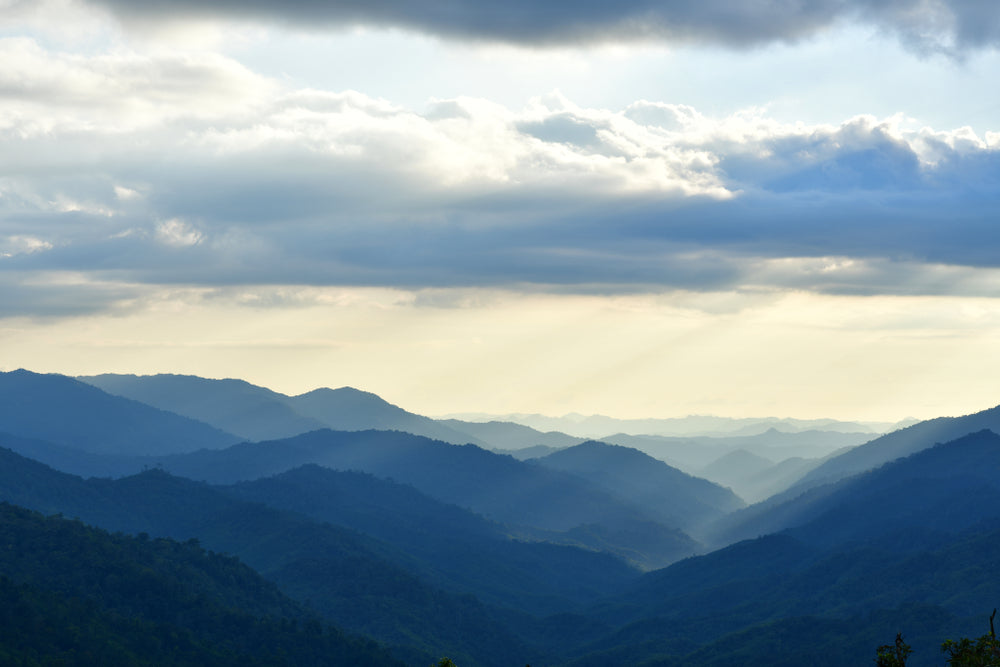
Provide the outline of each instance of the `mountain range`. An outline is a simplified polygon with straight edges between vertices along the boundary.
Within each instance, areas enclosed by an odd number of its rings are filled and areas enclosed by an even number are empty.
[[[80,379],[18,371],[0,377],[0,511],[0,597],[38,622],[9,615],[0,634],[0,662],[37,655],[71,664],[81,655],[133,664],[430,664],[447,655],[461,667],[516,665],[850,665],[873,661],[875,647],[903,632],[915,650],[907,665],[939,665],[940,643],[950,637],[981,635],[1000,592],[994,569],[1000,558],[1000,407],[961,417],[942,417],[887,433],[817,431],[678,438],[638,434],[592,441],[509,423],[480,424],[420,417],[355,388],[324,389],[288,397],[238,380],[209,380],[187,376],[97,376]]]

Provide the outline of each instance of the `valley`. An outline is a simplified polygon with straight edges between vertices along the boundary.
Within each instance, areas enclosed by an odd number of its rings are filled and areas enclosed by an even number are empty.
[[[759,432],[670,435],[614,432],[588,439],[506,421],[437,420],[408,412],[366,392],[341,387],[288,396],[238,380],[212,380],[191,376],[98,376],[76,378],[19,371],[0,373],[0,497],[6,550],[0,556],[3,596],[35,622],[0,641],[1,656],[113,655],[130,664],[185,664],[184,659],[230,664],[395,664],[422,667],[448,655],[459,667],[626,665],[858,665],[872,660],[875,648],[902,632],[914,647],[910,665],[941,665],[939,646],[947,637],[982,635],[983,620],[1000,599],[995,567],[1000,554],[1000,409],[918,422],[882,434],[851,430],[843,424],[802,423],[784,432],[774,420],[761,420]],[[177,642],[142,643],[141,636],[183,637]],[[44,648],[40,627],[60,640]],[[79,618],[85,608],[90,621],[81,635]]]

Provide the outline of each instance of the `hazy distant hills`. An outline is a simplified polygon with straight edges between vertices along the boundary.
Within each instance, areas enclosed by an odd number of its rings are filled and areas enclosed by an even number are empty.
[[[631,435],[620,433],[603,437],[602,441],[634,448],[662,460],[691,474],[695,474],[728,453],[741,449],[763,458],[777,462],[793,457],[812,458],[821,458],[848,447],[853,447],[871,440],[873,436],[865,432],[807,431],[792,433],[769,429],[762,433],[740,436],[733,435],[727,436],[670,437],[651,435]]]
[[[0,431],[25,438],[42,440],[95,454],[150,455],[224,447],[239,441],[238,437],[206,424],[132,400],[108,394],[88,384],[60,375],[42,375],[23,370],[0,373]]]
[[[939,443],[955,439],[967,434],[986,429],[1000,432],[1000,406],[961,417],[942,417],[921,422],[879,437],[829,460],[808,473],[800,482],[806,486],[835,480],[876,467],[894,459],[906,456]]]
[[[582,443],[584,439],[556,431],[544,432],[516,423],[502,421],[472,422],[448,419],[438,422],[455,430],[473,436],[476,441],[487,443],[490,448],[500,450],[517,450],[532,447],[544,447],[555,449],[573,446]]]
[[[347,387],[336,389],[319,389],[287,399],[288,404],[300,413],[321,421],[330,429],[344,431],[358,431],[372,429],[401,431],[454,444],[484,444],[481,440],[441,424],[432,419],[409,412],[387,402],[374,394]]]
[[[865,473],[861,473],[834,483],[813,487],[796,496],[761,504],[733,514],[719,521],[715,530],[714,542],[723,544],[810,524],[810,528],[799,531],[825,543],[834,543],[865,539],[890,530],[907,530],[916,528],[939,531],[957,531],[1000,513],[1000,436],[990,431],[980,431],[947,443],[928,448]]]
[[[199,420],[236,435],[245,440],[256,440],[280,438],[326,427],[324,423],[298,413],[284,402],[287,397],[267,389],[236,379],[211,380],[193,376],[165,374],[146,376],[105,374],[78,378],[111,394],[128,398],[190,418]]]
[[[555,433],[542,433],[514,423],[466,423],[455,420],[439,421],[409,412],[384,400],[375,394],[348,387],[318,389],[296,396],[289,396],[239,380],[231,379],[217,380],[191,376],[165,374],[144,376],[105,374],[78,378],[112,394],[125,397],[207,423],[251,441],[280,439],[323,428],[345,431],[376,430],[398,430],[454,444],[474,444],[497,449],[525,447],[535,445],[566,446],[580,443],[579,439]]]
[[[792,486],[811,470],[822,464],[825,459],[794,457],[784,459],[777,463],[743,449],[736,449],[726,454],[707,466],[696,471],[698,476],[731,488],[742,498],[748,502],[752,503],[761,501]]]
[[[693,416],[657,419],[621,419],[598,415],[569,414],[561,417],[518,413],[502,415],[470,414],[451,415],[452,418],[475,422],[504,421],[522,424],[541,431],[557,431],[586,439],[605,439],[609,435],[619,433],[630,435],[653,435],[671,437],[718,437],[758,435],[772,429],[788,433],[815,431],[879,434],[907,426],[918,420],[909,419],[899,423],[883,422],[861,422],[820,419],[807,420],[786,418],[731,418],[711,416]]]
[[[662,462],[634,449],[591,441],[533,460],[536,464],[582,477],[639,507],[646,508],[654,517],[667,524],[690,530],[742,507],[746,504],[730,490],[703,479],[692,477]]]
[[[775,465],[774,461],[744,449],[737,449],[725,454],[700,470],[703,476],[708,479],[718,479],[726,482],[739,480],[761,474]]]
[[[214,380],[197,377],[165,374],[145,376],[107,374],[80,378],[108,392],[201,421],[250,441],[281,439],[321,428],[345,431],[397,430],[455,444],[474,444],[497,451],[514,453],[519,458],[536,457],[582,443],[582,439],[556,431],[542,432],[518,423],[498,421],[482,422],[431,419],[390,404],[374,394],[347,387],[315,390],[298,396],[288,396],[238,380]],[[869,440],[870,432],[854,432],[803,430],[806,426],[821,426],[840,429],[869,426],[831,420],[728,420],[704,417],[681,420],[691,428],[730,428],[730,434],[723,437],[682,437],[617,435],[608,437],[606,441],[638,449],[690,474],[701,474],[708,464],[739,448],[776,462],[772,470],[754,479],[737,479],[723,475],[713,480],[743,492],[753,501],[791,485],[833,451]],[[634,420],[627,425],[635,427],[663,428],[676,420]],[[587,423],[621,426],[620,422],[604,419]],[[766,423],[768,430],[750,435],[733,434],[743,431],[753,432]],[[775,424],[798,431],[785,433],[772,428]],[[86,468],[73,468],[77,472],[87,472]],[[784,463],[790,457],[798,460]]]
[[[347,431],[372,429],[399,430],[462,444],[469,441],[468,437],[438,424],[431,419],[410,413],[385,401],[373,394],[350,388],[320,389],[298,396],[291,397],[240,380],[230,379],[217,380],[190,376],[164,374],[145,376],[107,374],[79,378],[114,395],[122,396],[208,423],[252,441],[278,439],[324,428]]]

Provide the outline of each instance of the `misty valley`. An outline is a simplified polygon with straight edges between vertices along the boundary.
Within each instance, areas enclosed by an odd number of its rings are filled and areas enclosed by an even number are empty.
[[[710,418],[618,420],[605,417],[479,416],[432,418],[407,411],[367,392],[345,387],[289,396],[247,382],[176,375],[105,375],[75,377],[18,370],[0,376],[0,665],[456,665],[460,667],[549,667],[782,665],[999,664],[962,662],[952,641],[988,634],[1000,599],[1000,406],[969,415],[893,424],[820,420]]]

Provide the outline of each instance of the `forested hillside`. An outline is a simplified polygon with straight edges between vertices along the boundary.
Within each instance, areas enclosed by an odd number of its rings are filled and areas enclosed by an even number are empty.
[[[142,534],[135,536],[113,535],[61,517],[48,517],[5,503],[0,503],[0,634],[0,663],[7,665],[228,665],[403,666],[376,643],[348,636],[320,620],[315,613],[281,594],[277,587],[235,559],[207,552],[193,539],[183,543]]]
[[[902,632],[914,649],[909,667],[941,665],[939,644],[947,638],[982,635],[984,618],[1000,599],[995,566],[1000,557],[1000,435],[980,429],[936,445],[926,438],[992,422],[994,411],[925,423],[861,446],[861,454],[832,456],[828,463],[874,459],[876,467],[821,483],[815,479],[748,507],[731,490],[681,471],[636,449],[600,442],[577,443],[526,461],[471,445],[457,445],[397,430],[313,431],[275,440],[237,443],[206,425],[57,376],[5,374],[13,402],[0,417],[1,500],[5,501],[0,537],[0,594],[7,603],[0,655],[6,664],[400,664],[425,667],[448,655],[460,667],[654,665],[853,665],[871,662],[875,648]],[[180,379],[191,391],[188,412],[217,406],[236,425],[242,410],[258,401],[258,432],[310,424],[322,406],[355,404],[361,424],[365,405],[406,420],[410,414],[362,392],[316,392],[308,421],[284,399],[241,382]],[[790,475],[795,459],[776,464],[752,450],[703,453],[712,475]],[[488,424],[480,432],[494,438],[534,436],[523,430]],[[158,377],[171,401],[180,400],[170,378]],[[209,446],[191,452],[196,433],[207,434]],[[675,451],[696,455],[690,439]],[[901,446],[912,454],[885,462]],[[753,436],[763,448],[773,433]],[[810,434],[827,447],[837,439]]]

